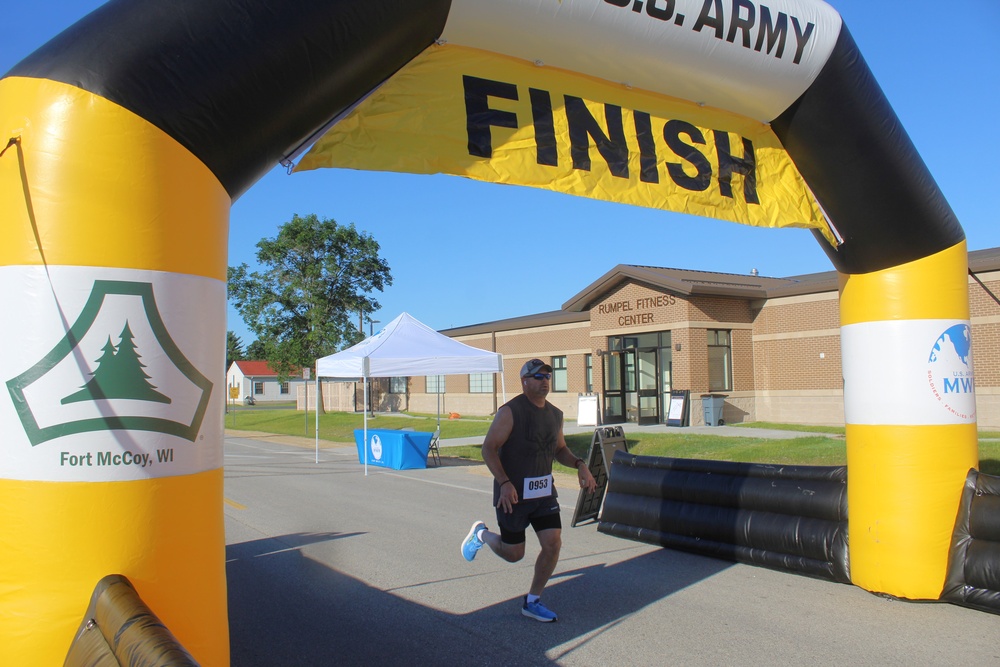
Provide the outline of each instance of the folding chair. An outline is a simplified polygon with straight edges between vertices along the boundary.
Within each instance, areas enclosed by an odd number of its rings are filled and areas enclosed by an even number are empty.
[[[428,465],[432,459],[436,461],[435,465],[439,467],[441,466],[441,462],[439,450],[440,429],[437,429],[434,433],[430,442],[428,453]]]

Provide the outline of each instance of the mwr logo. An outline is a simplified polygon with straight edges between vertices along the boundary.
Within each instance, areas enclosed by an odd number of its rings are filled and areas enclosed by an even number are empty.
[[[973,420],[976,414],[973,370],[971,356],[971,346],[970,327],[966,324],[956,324],[943,332],[934,344],[929,356],[927,371],[927,376],[930,388],[936,399],[950,412],[959,418]]]
[[[374,458],[377,461],[382,459],[383,449],[382,445],[381,440],[378,434],[373,434],[371,437],[371,451]]]

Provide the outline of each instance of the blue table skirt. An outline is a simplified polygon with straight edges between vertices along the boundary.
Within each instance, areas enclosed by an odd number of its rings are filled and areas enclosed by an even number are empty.
[[[372,465],[400,470],[426,468],[427,457],[433,433],[384,429],[368,429],[368,465]],[[354,434],[360,463],[365,464],[364,429],[355,429]]]

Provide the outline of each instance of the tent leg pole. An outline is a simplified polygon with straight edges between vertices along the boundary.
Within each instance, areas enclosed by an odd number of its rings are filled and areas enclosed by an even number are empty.
[[[315,405],[315,441],[316,445],[315,456],[315,463],[319,464],[319,414],[318,410],[319,406],[319,387],[320,387],[318,374],[315,380],[315,399],[314,397]]]
[[[365,456],[365,476],[368,476],[368,451],[369,447],[368,436],[368,389],[367,376],[363,377],[364,399],[364,435],[363,439]]]

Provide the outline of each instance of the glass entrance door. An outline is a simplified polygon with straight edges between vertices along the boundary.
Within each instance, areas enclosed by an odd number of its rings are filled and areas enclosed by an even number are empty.
[[[609,351],[605,356],[604,423],[637,422],[639,407],[639,399],[637,377],[636,351],[631,349]]]
[[[633,423],[637,422],[638,410],[638,399],[636,369],[636,353],[634,349],[627,349],[623,351],[623,376],[625,403],[625,421]]]
[[[625,406],[623,386],[623,353],[619,351],[609,351],[604,355],[604,414],[603,423],[608,424],[621,423],[625,421]]]
[[[635,378],[638,391],[638,421],[639,425],[659,423],[658,397],[659,391],[657,361],[657,348],[636,350],[636,357]]]
[[[660,422],[671,388],[671,331],[636,334],[632,336],[612,336],[608,338],[608,351],[603,355],[604,365],[604,424],[628,422],[642,424],[652,424]]]

